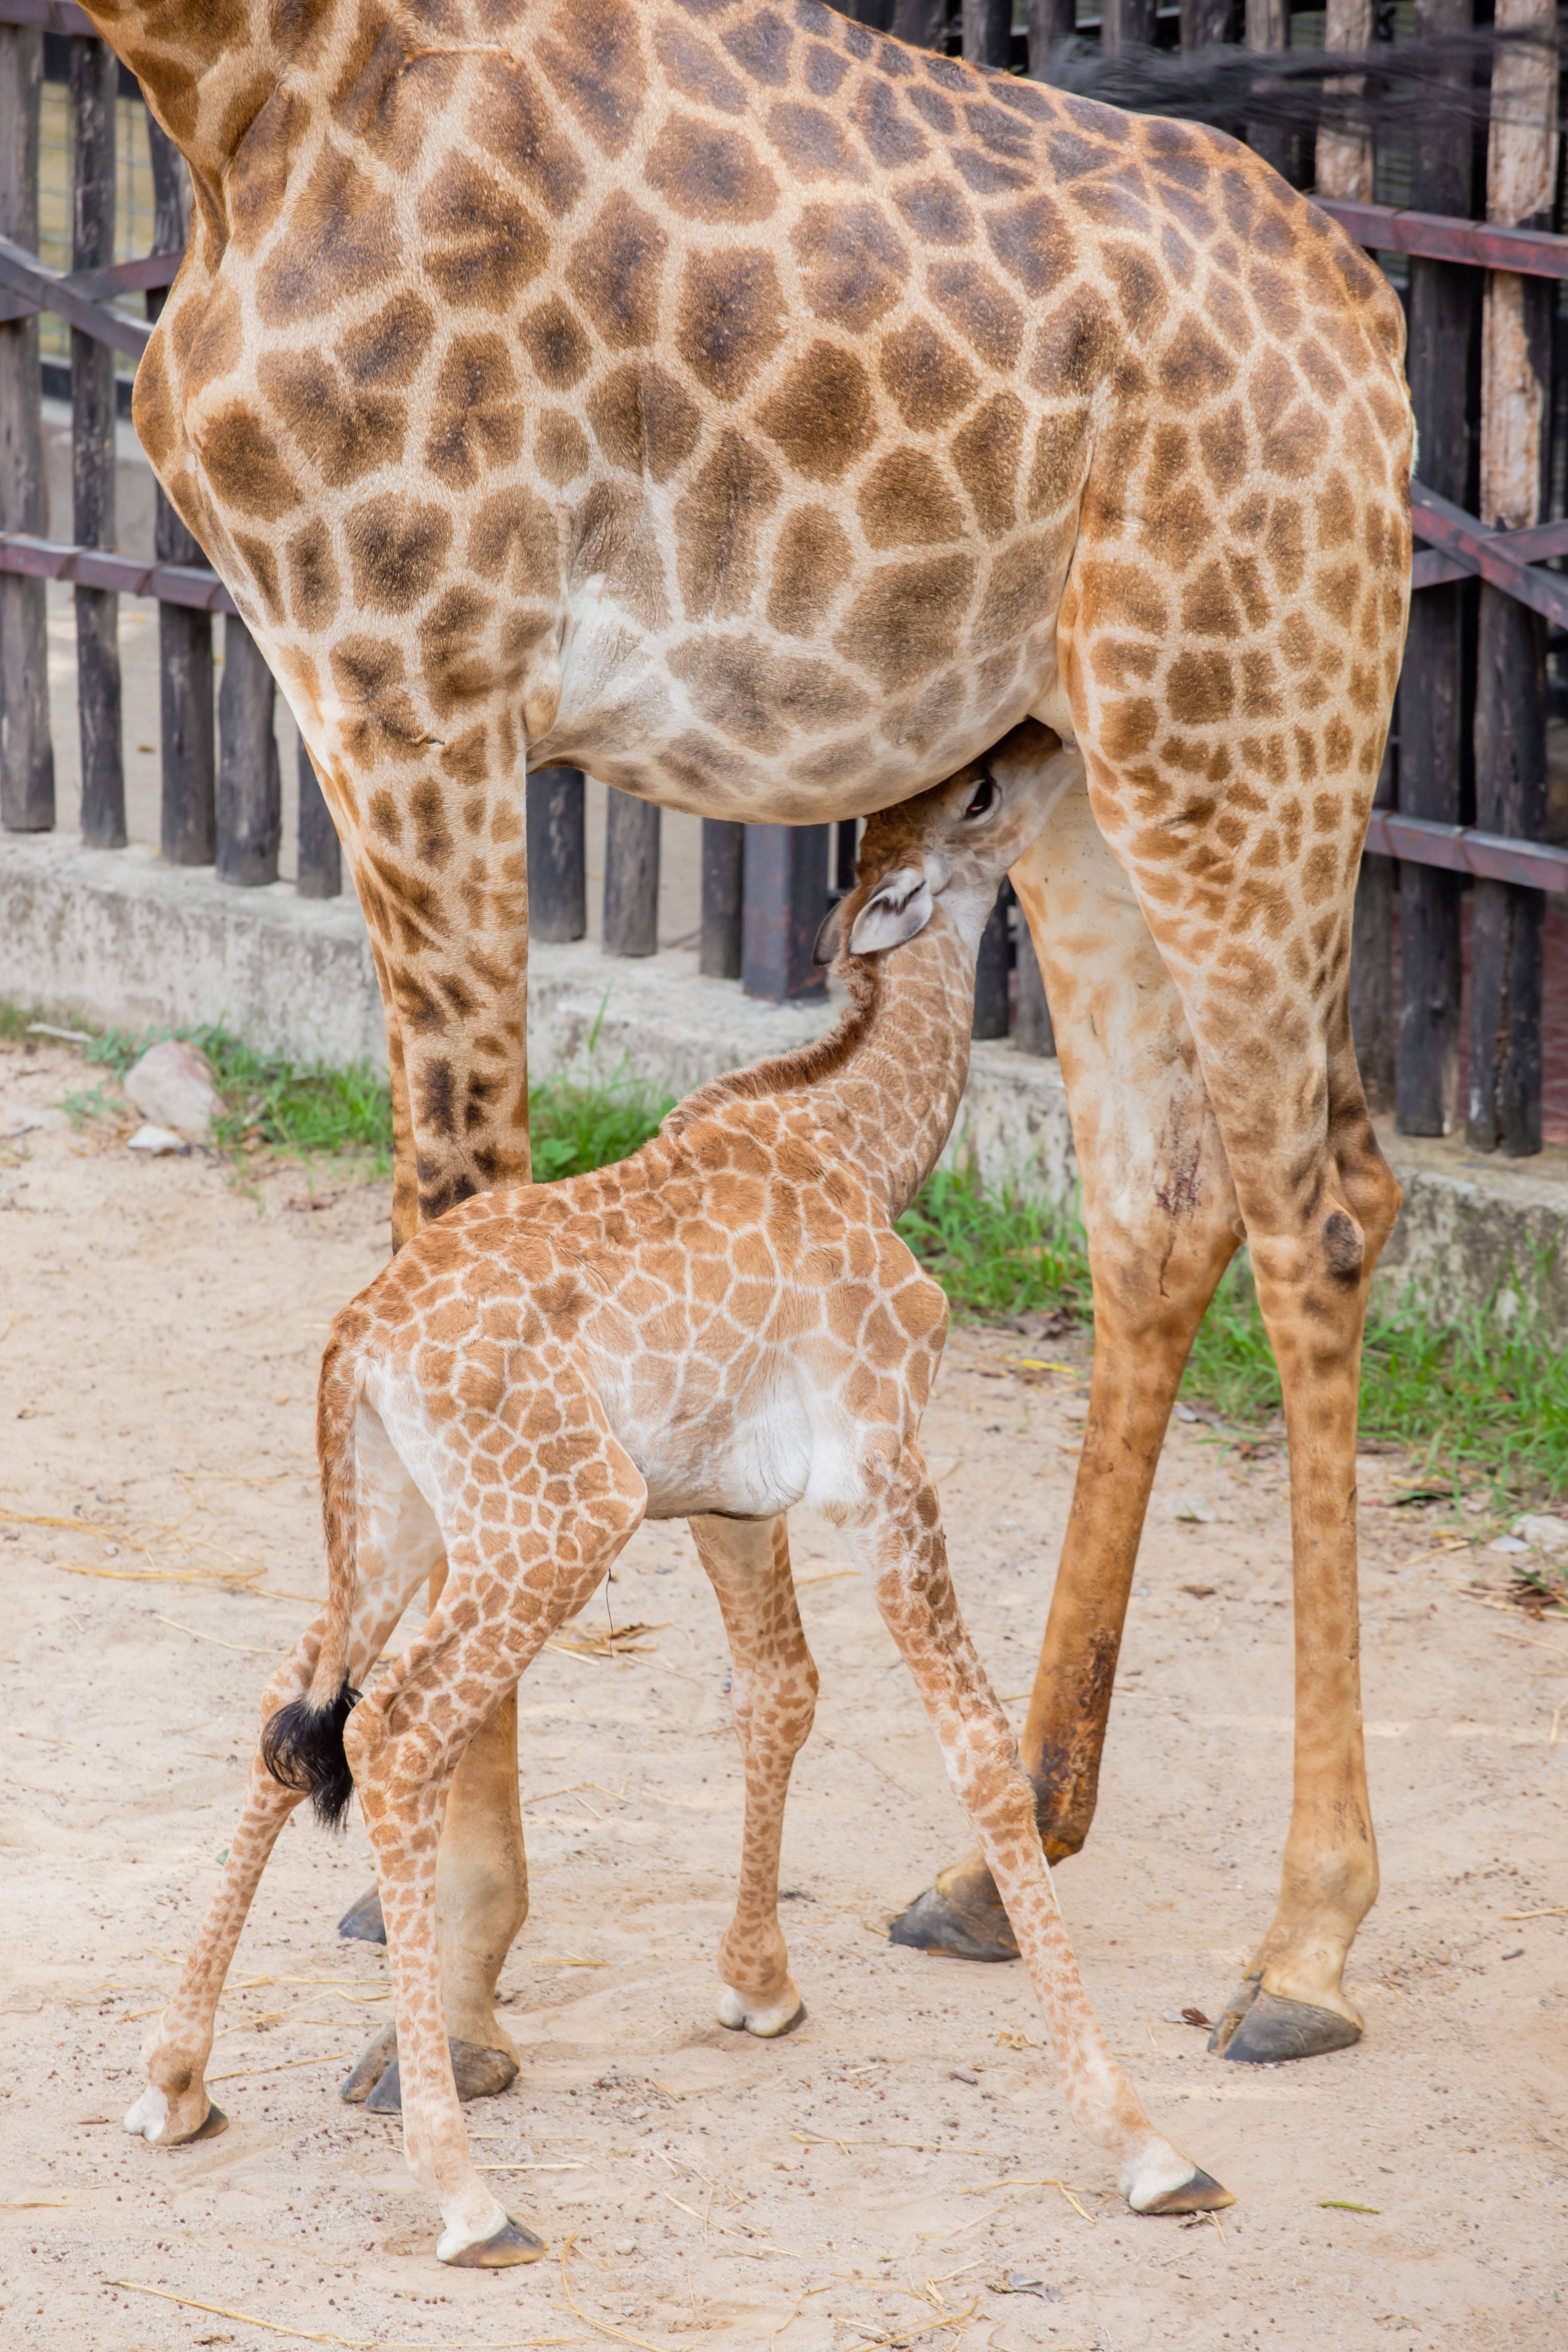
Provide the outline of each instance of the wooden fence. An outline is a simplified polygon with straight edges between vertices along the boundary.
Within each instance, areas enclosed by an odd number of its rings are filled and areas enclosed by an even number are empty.
[[[1375,152],[1367,135],[1254,133],[1255,142],[1380,258],[1406,300],[1412,393],[1421,437],[1414,615],[1394,740],[1380,783],[1360,888],[1352,992],[1357,1041],[1371,1098],[1407,1133],[1438,1134],[1455,1122],[1467,909],[1470,955],[1468,1136],[1518,1156],[1541,1148],[1543,919],[1547,893],[1568,891],[1568,849],[1549,839],[1548,727],[1568,697],[1568,366],[1554,366],[1568,241],[1563,234],[1555,57],[1513,52],[1491,68],[1510,100],[1485,131],[1447,115]],[[180,159],[149,122],[155,215],[152,253],[114,262],[116,66],[73,0],[0,0],[0,823],[14,831],[48,830],[56,821],[45,636],[45,582],[74,587],[83,836],[103,848],[126,842],[117,606],[122,594],[158,600],[163,856],[245,887],[278,879],[281,800],[271,678],[220,584],[160,494],[153,563],[116,551],[114,429],[121,395],[115,357],[138,358],[185,245],[187,200]],[[1361,54],[1398,27],[1401,12],[1343,0],[1307,12],[1288,0],[857,0],[844,14],[983,63],[1037,72],[1072,32],[1113,51],[1239,41],[1257,52],[1309,45]],[[705,820],[701,851],[700,969],[776,1002],[821,989],[809,952],[822,913],[852,874],[855,826],[747,827]],[[584,782],[578,772],[556,768],[528,779],[531,919],[539,940],[573,940],[587,931]],[[661,832],[658,809],[609,793],[602,940],[610,955],[654,951]],[[1049,1054],[1050,1021],[1028,937],[1005,888],[983,942],[974,1031]],[[46,539],[38,316],[47,311],[69,328],[73,532],[68,544]],[[39,257],[39,122],[45,70],[67,83],[71,125],[71,267],[55,269]],[[308,756],[300,750],[298,889],[328,898],[342,888],[338,845]],[[1425,31],[1468,28],[1476,0],[1423,0]],[[1552,26],[1545,0],[1496,0],[1498,24]],[[222,688],[214,702],[213,615],[226,615]]]

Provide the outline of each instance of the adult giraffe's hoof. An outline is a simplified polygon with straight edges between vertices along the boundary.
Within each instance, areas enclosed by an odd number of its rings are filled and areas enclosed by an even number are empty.
[[[927,1890],[888,1925],[889,1940],[894,1944],[969,1960],[1003,1962],[1019,1958],[1019,1947],[988,1870],[977,1855],[940,1874],[934,1887]]]
[[[1144,2215],[1186,2214],[1225,2210],[1236,2202],[1234,2195],[1205,2171],[1196,2168],[1188,2181],[1163,2192],[1143,2204],[1129,2200],[1133,2210]]]
[[[437,2249],[438,2258],[449,2266],[497,2269],[535,2263],[548,2252],[544,2242],[509,2218],[499,2231],[487,2239],[446,2252],[447,2237],[443,2237]]]
[[[1208,2051],[1234,2063],[1273,2064],[1325,2053],[1353,2045],[1363,2037],[1360,2025],[1334,2011],[1269,1993],[1263,1989],[1259,1979],[1248,1979],[1238,1988],[1212,2031]]]
[[[374,1886],[355,1902],[338,1922],[337,1932],[342,1938],[363,1940],[384,1946],[387,1941],[379,1890]]]
[[[401,2114],[401,2089],[395,2026],[387,2028],[369,2045],[340,2088],[340,2096],[349,2103],[363,2104],[370,2113],[392,2115]],[[448,2044],[458,2096],[465,2103],[504,2092],[518,2076],[519,2063],[509,2053],[453,2039]]]
[[[748,2006],[741,1995],[729,1986],[722,1989],[717,2006],[717,2019],[721,2025],[731,2031],[745,2031],[758,2038],[780,2038],[793,2032],[805,2021],[808,2011],[796,1988],[790,1981],[781,2000],[768,2007]]]

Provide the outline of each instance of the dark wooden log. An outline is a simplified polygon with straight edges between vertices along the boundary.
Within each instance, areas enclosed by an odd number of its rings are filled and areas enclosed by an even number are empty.
[[[161,846],[164,860],[177,866],[211,866],[216,856],[216,813],[215,677],[212,617],[207,614],[159,603]],[[147,128],[154,197],[153,251],[183,252],[188,238],[191,196],[188,169],[178,152],[149,116]],[[159,488],[155,489],[155,551],[162,563],[205,566],[205,554]],[[154,289],[146,296],[149,318],[157,319],[166,299],[165,289]]]
[[[1354,904],[1350,987],[1352,1033],[1363,1085],[1370,1108],[1376,1114],[1391,1109],[1394,1103],[1396,1038],[1393,965],[1394,915],[1396,871],[1393,859],[1373,853],[1363,856]],[[1392,743],[1386,751],[1374,796],[1374,807],[1392,808],[1396,803],[1395,755]]]
[[[607,793],[604,895],[603,949],[610,956],[640,957],[653,954],[657,950],[660,853],[660,812],[656,805],[611,787]]]
[[[1541,1150],[1543,898],[1538,890],[1490,880],[1475,884],[1472,912],[1470,1055],[1467,1135],[1473,1147],[1524,1157]],[[1484,308],[1479,514],[1491,530],[1526,530],[1542,520],[1550,489],[1553,289],[1543,279],[1497,271],[1488,278]],[[1542,615],[1488,583],[1481,588],[1475,721],[1476,822],[1484,832],[1543,840],[1547,810],[1544,625]],[[1500,57],[1494,68],[1488,152],[1488,218],[1514,226],[1548,229],[1558,172],[1556,129],[1558,82],[1555,57],[1520,47]],[[1555,26],[1555,0],[1516,0],[1497,20],[1549,40]]]
[[[1009,1032],[1010,891],[1005,880],[981,937],[977,954],[972,1036],[977,1040],[1005,1039]]]
[[[297,836],[297,893],[304,898],[326,900],[342,894],[342,846],[308,747],[300,736],[297,751],[299,808]]]
[[[117,596],[112,591],[79,587],[74,590],[83,839],[91,846],[120,847],[126,842]],[[71,38],[69,84],[75,138],[72,267],[78,272],[109,266],[114,259],[116,58],[103,41]],[[116,541],[116,362],[113,349],[73,327],[71,334],[73,530],[79,545],[112,547]]]
[[[1543,892],[1500,881],[1477,880],[1472,894],[1469,1059],[1467,1139],[1474,1148],[1522,1158],[1542,1150]],[[1484,830],[1529,839],[1544,837],[1547,812],[1544,627],[1541,617],[1490,586],[1482,586],[1475,728],[1477,823]]]
[[[1020,905],[1016,924],[1016,998],[1013,1033],[1014,1044],[1022,1051],[1043,1057],[1056,1056],[1054,1034],[1044,983],[1031,932]]]
[[[1289,47],[1289,0],[1246,0],[1244,43],[1247,49],[1267,54],[1282,51]],[[1292,176],[1292,134],[1277,124],[1248,123],[1245,127],[1246,142],[1277,171],[1289,179]]]
[[[916,47],[933,48],[942,46],[950,12],[947,0],[895,0],[888,27],[896,37]]]
[[[1075,26],[1074,0],[1028,0],[1027,28],[1028,73],[1033,78],[1041,79],[1047,60],[1060,43],[1073,37]]]
[[[551,944],[572,942],[585,936],[587,922],[585,821],[585,783],[582,771],[569,766],[556,766],[529,774],[526,785],[526,824],[530,939]]]
[[[745,847],[742,982],[746,993],[773,1003],[817,998],[825,992],[825,977],[812,961],[816,939],[826,910],[830,826],[747,825]]]
[[[1185,54],[1226,40],[1228,36],[1232,13],[1231,0],[1179,0],[1179,30],[1180,48]]]
[[[744,888],[744,824],[721,820],[703,819],[701,835],[701,878],[700,971],[705,976],[731,981],[742,977]]]
[[[216,878],[239,887],[262,887],[279,879],[279,852],[281,831],[281,785],[274,725],[276,688],[271,674],[247,626],[235,614],[226,617],[222,684],[219,692],[216,792]]]
[[[1006,68],[1010,58],[1013,8],[1011,0],[963,0],[962,17],[963,55],[964,59],[984,67]]]
[[[1395,1094],[1396,1125],[1405,1134],[1441,1135],[1455,1115],[1462,977],[1459,883],[1455,876],[1405,862],[1399,868],[1401,977]],[[1466,748],[1465,668],[1466,599],[1476,593],[1456,583],[1434,587],[1414,598],[1399,696],[1398,807],[1403,814],[1445,823],[1459,821]],[[1410,260],[1407,370],[1419,438],[1419,478],[1431,490],[1465,506],[1470,488],[1471,444],[1467,405],[1467,365],[1480,286],[1474,270],[1415,257]],[[1419,125],[1412,155],[1412,205],[1460,215],[1470,206],[1472,162],[1470,131],[1438,121]],[[1468,29],[1471,0],[1420,0],[1417,30],[1433,37]],[[1363,927],[1370,953],[1373,913],[1369,907]]]
[[[1102,47],[1110,55],[1130,47],[1152,45],[1155,37],[1156,0],[1102,0],[1100,17]]]
[[[16,831],[51,830],[56,816],[54,763],[47,693],[46,588],[44,581],[7,575],[0,579],[0,824]],[[38,318],[35,315],[0,325],[0,530],[44,535],[47,529],[41,417]],[[0,233],[32,254],[37,250],[42,33],[35,28],[0,26]]]
[[[846,895],[854,888],[857,876],[859,832],[858,819],[839,820],[833,827],[832,872],[831,888],[838,896]]]

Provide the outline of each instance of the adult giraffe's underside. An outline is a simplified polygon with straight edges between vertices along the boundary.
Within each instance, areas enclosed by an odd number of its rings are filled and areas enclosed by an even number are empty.
[[[566,761],[655,800],[733,819],[817,821],[908,797],[1035,713],[1080,750],[1085,774],[1016,877],[1047,971],[1078,1140],[1097,1286],[1095,1401],[1026,1746],[1052,1851],[1070,1851],[1087,1829],[1131,1562],[1172,1392],[1215,1280],[1245,1234],[1286,1386],[1299,1590],[1297,1790],[1280,1907],[1226,2024],[1233,2055],[1325,2048],[1360,2030],[1339,1974],[1377,1880],[1361,1751],[1355,1638],[1354,1403],[1365,1287],[1398,1199],[1366,1119],[1345,1017],[1352,895],[1405,625],[1409,444],[1399,302],[1363,255],[1246,149],[1205,129],[1137,118],[903,47],[806,0],[90,0],[194,171],[193,247],[138,376],[136,423],[167,491],[228,584],[299,717],[347,846],[385,996],[398,1129],[397,1238],[469,1193],[526,1174],[524,768]],[[504,1710],[457,1775],[443,1864],[448,2026],[458,2041],[506,2055],[489,1996],[525,1902],[510,1719]],[[984,1868],[969,1864],[923,1900],[910,1932],[959,1949],[1005,1948]]]

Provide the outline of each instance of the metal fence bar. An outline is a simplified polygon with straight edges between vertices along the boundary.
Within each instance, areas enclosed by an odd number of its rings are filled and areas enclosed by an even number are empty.
[[[302,737],[299,738],[297,755],[299,805],[297,837],[297,893],[304,898],[324,900],[341,896],[342,888],[341,845],[311,757]]]
[[[279,855],[281,834],[281,783],[275,733],[276,685],[269,668],[243,621],[232,614],[225,621],[223,675],[218,698],[218,758],[216,782],[216,878],[240,887],[262,887],[279,879]]]
[[[530,938],[547,943],[566,943],[584,937],[587,913],[584,779],[582,771],[564,765],[534,772],[526,778],[525,804]]]
[[[740,823],[706,818],[701,821],[700,923],[699,969],[703,976],[732,981],[742,977],[743,888],[745,826]]]
[[[657,949],[660,852],[660,809],[655,804],[613,787],[607,790],[604,894],[603,948],[607,956],[641,957],[653,954]]]
[[[1557,278],[1568,278],[1568,238],[1547,232],[1481,223],[1449,215],[1405,210],[1368,203],[1344,201],[1316,193],[1311,200],[1363,246],[1373,251],[1393,251],[1524,275]]]
[[[977,1041],[1006,1038],[1009,1028],[1009,906],[1011,892],[1005,879],[981,936],[976,961],[974,1000],[971,1034]]]
[[[752,824],[745,827],[742,984],[746,993],[774,1003],[819,997],[825,992],[825,976],[812,961],[816,939],[827,908],[830,825]]]
[[[42,580],[14,572],[0,575],[0,823],[12,831],[50,830],[56,818],[54,762],[48,710],[46,594]],[[47,523],[40,386],[39,330],[36,313],[0,324],[0,532],[42,533]],[[7,25],[0,33],[0,231],[30,246],[37,242],[42,38],[39,32]]]
[[[1479,878],[1501,881],[1555,893],[1568,893],[1568,847],[1484,831],[1473,827],[1415,818],[1399,812],[1374,808],[1369,820],[1366,840],[1368,849],[1398,860]]]
[[[117,595],[113,590],[87,581],[79,566],[74,597],[81,782],[81,830],[84,842],[96,847],[121,847],[126,841]],[[73,268],[100,269],[113,261],[117,61],[106,44],[95,38],[73,41],[70,56],[70,100],[74,120]],[[78,541],[88,547],[112,547],[116,535],[116,398],[114,352],[98,331],[84,331],[68,308],[71,329],[73,531]]]

